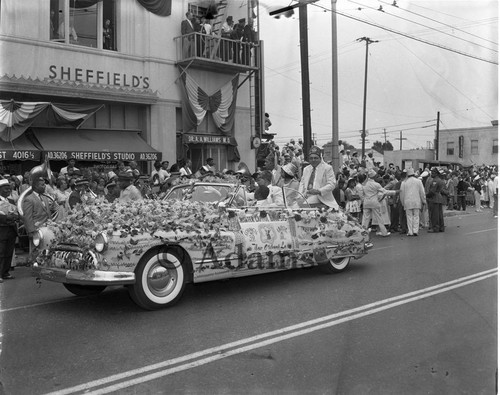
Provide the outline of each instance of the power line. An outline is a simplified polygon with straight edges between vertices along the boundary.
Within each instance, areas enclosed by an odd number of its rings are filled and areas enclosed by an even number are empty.
[[[353,0],[347,0],[355,4],[357,4],[369,9],[371,9],[377,11],[382,11],[386,14],[417,25],[422,26],[426,28],[452,37],[466,42],[486,49],[498,53],[498,51],[490,48],[462,38],[430,26],[399,16],[391,13],[385,10],[375,8],[367,6],[361,3],[359,3]]]
[[[480,39],[489,42],[493,44],[497,45],[499,44],[495,42],[484,38],[474,34],[461,29],[455,26],[447,24],[438,20],[428,17],[422,14],[417,13],[404,8],[400,8],[396,3],[395,0],[392,4],[381,0],[378,1],[385,4],[396,7],[402,10],[412,14],[432,21],[441,24],[450,28],[456,30],[460,31],[464,33]]]
[[[413,36],[409,34],[392,29],[373,22],[368,21],[363,19],[352,16],[339,11],[334,11],[339,15],[341,15],[347,18],[355,20],[381,29],[387,31],[398,34],[403,36],[425,44],[446,50],[454,53],[474,59],[493,64],[498,65],[498,61],[493,61],[473,55],[457,50],[435,43]],[[311,4],[314,6],[322,8],[330,12],[334,12],[328,9],[327,8],[317,4]]]

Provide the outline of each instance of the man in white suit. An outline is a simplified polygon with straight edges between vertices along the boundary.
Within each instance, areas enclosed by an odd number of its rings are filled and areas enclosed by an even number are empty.
[[[299,192],[305,196],[311,207],[326,208],[332,208],[338,211],[339,207],[333,196],[332,192],[336,184],[335,176],[333,168],[322,160],[321,155],[321,148],[314,146],[310,148],[308,159],[309,165],[304,168],[299,187]]]
[[[412,167],[407,170],[407,180],[401,183],[400,194],[400,200],[406,212],[408,232],[406,236],[418,236],[420,220],[420,211],[425,203],[426,201],[424,187],[422,181],[415,177],[415,173]]]

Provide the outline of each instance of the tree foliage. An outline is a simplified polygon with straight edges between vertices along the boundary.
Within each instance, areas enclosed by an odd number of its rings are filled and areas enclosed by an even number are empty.
[[[384,151],[392,151],[395,149],[390,141],[387,141],[383,143],[379,141],[375,141],[372,146],[371,149],[383,154]]]

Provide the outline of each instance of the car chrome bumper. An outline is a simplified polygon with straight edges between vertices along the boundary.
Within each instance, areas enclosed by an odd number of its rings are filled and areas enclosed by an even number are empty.
[[[35,263],[33,266],[33,276],[46,280],[55,282],[82,285],[104,285],[108,286],[113,285],[120,285],[135,284],[135,272],[120,272],[112,271],[90,270],[83,272],[68,269],[54,268],[44,268]]]

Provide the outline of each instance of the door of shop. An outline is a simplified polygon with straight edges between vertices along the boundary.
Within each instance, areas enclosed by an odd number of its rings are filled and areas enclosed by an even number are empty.
[[[203,166],[206,162],[206,158],[213,158],[215,163],[215,167],[217,171],[221,171],[227,167],[227,145],[210,145],[208,144],[200,146],[201,145],[190,144],[189,154],[188,155],[192,162],[192,169],[194,173]]]

